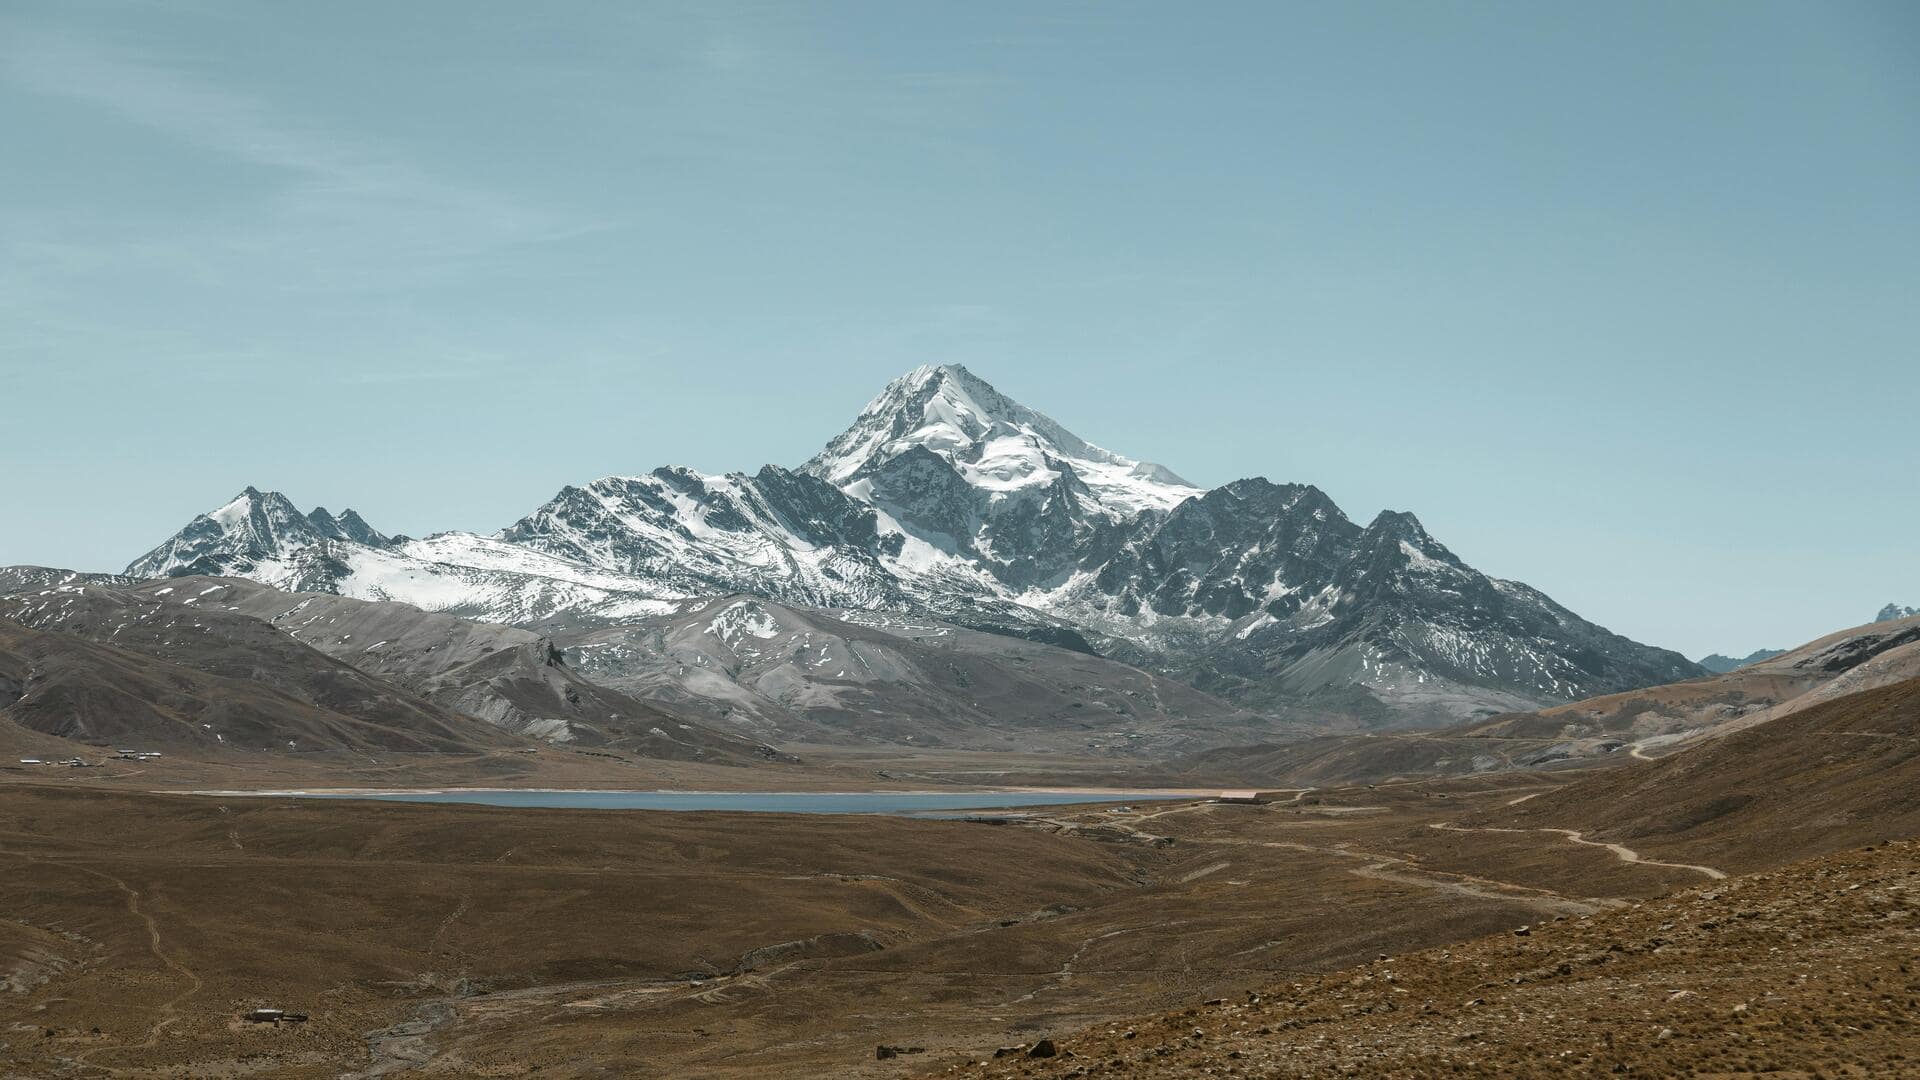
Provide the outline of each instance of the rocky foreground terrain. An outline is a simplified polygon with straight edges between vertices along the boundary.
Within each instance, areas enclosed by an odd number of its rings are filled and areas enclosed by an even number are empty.
[[[1483,939],[1390,957],[1314,978],[1279,983],[1211,1003],[1008,1048],[1002,1056],[949,1065],[943,1073],[1001,1077],[1555,1077],[1559,1076],[1724,1077],[1894,1077],[1920,1074],[1920,843],[1900,840],[1735,879],[1711,881],[1664,898],[1581,916],[1560,915]]]
[[[1675,754],[1489,803],[1455,819],[1424,822],[1463,846],[1439,851],[1404,833],[1396,844],[1425,848],[1425,866],[1476,864],[1476,887],[1540,872],[1537,851],[1603,850],[1628,866],[1694,874],[1693,887],[1648,900],[1596,893],[1597,879],[1560,877],[1555,892],[1582,896],[1589,909],[1551,911],[1480,940],[1397,953],[1316,978],[1273,983],[1209,1005],[1098,1028],[962,1066],[993,1076],[1206,1075],[1260,1077],[1353,1076],[1386,1077],[1615,1075],[1744,1077],[1920,1075],[1920,844],[1914,841],[1920,785],[1920,680],[1907,680],[1816,704]]]

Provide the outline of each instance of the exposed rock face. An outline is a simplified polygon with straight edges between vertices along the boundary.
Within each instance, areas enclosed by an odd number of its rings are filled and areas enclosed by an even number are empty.
[[[912,615],[1109,655],[1263,709],[1332,709],[1382,725],[1440,723],[1696,676],[1703,670],[1680,656],[1607,633],[1523,584],[1492,578],[1463,563],[1407,513],[1384,513],[1363,529],[1317,488],[1253,478],[1204,491],[1161,466],[1132,460],[1087,442],[957,366],[921,367],[892,383],[803,467],[713,476],[673,467],[571,487],[492,538],[450,532],[416,540],[381,535],[352,512],[301,514],[284,496],[248,489],[127,568],[136,577],[200,573],[236,574],[292,589],[407,602],[468,617],[558,631],[609,626],[681,612],[693,601],[739,591],[789,604]]]

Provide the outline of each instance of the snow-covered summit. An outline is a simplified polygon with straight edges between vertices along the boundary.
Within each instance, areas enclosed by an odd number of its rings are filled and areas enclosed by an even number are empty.
[[[1085,498],[1110,517],[1130,517],[1144,510],[1164,511],[1203,491],[1162,466],[1130,459],[1085,441],[1045,415],[1011,399],[960,365],[924,365],[893,381],[863,409],[856,421],[801,468],[858,495],[861,476],[916,447],[926,449],[946,460],[970,486],[997,495],[1053,486],[1067,473],[1084,485]]]
[[[389,539],[372,528],[354,510],[345,510],[337,519],[323,508],[304,514],[283,494],[249,486],[225,504],[197,517],[171,539],[134,561],[126,572],[136,578],[187,573],[246,573],[260,563],[277,559],[330,540],[345,540],[376,547],[387,545]]]

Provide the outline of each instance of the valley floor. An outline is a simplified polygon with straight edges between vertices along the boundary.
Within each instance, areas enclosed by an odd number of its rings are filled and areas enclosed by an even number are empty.
[[[1208,789],[1244,785],[1206,782],[1128,757],[824,745],[786,746],[798,762],[760,762],[751,767],[651,758],[615,750],[544,746],[531,753],[508,750],[466,754],[336,752],[301,754],[233,753],[200,756],[176,755],[141,761],[120,760],[108,749],[84,747],[78,751],[90,767],[17,764],[22,756],[60,762],[77,753],[73,744],[48,739],[0,745],[0,784],[98,787],[129,791],[270,790],[356,788],[517,787],[633,790],[800,791],[1018,787]]]
[[[1542,829],[1514,832],[1450,829],[1563,781],[1523,773],[1493,779],[1288,793],[1264,807],[1194,802],[1137,809],[1056,809],[1029,825],[884,818],[554,810],[158,795],[75,784],[0,784],[0,1019],[0,1076],[900,1076],[983,1058],[994,1049],[1250,991],[1490,934],[1494,949],[1512,949],[1517,925],[1544,926],[1525,946],[1542,950],[1562,929],[1623,917],[1620,907],[1717,878],[1682,852],[1623,850]],[[252,1025],[238,1018],[255,1006],[310,1013],[304,1024]]]

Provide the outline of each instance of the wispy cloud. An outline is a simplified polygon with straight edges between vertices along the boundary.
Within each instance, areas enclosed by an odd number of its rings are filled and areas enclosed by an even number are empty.
[[[84,104],[239,165],[264,168],[268,178],[252,197],[193,222],[191,235],[121,236],[114,242],[140,248],[131,254],[142,260],[171,257],[191,261],[196,272],[247,274],[252,256],[270,255],[282,266],[289,254],[303,261],[308,280],[287,282],[289,287],[337,288],[380,284],[397,275],[431,274],[472,256],[589,231],[596,226],[427,170],[379,141],[289,114],[258,96],[217,84],[161,57],[135,54],[61,31],[13,23],[0,34],[0,77],[25,91]],[[11,251],[10,256],[43,262],[51,250],[69,265],[89,256],[64,240]]]
[[[439,366],[393,367],[375,370],[356,370],[339,372],[333,376],[333,381],[346,386],[394,386],[479,381],[498,378],[502,369],[496,365],[466,364],[448,364]]]
[[[0,70],[25,89],[99,106],[125,119],[247,161],[357,185],[387,185],[399,180],[401,170],[383,164],[344,141],[298,130],[261,103],[240,94],[199,83],[154,61],[113,53],[91,42],[63,33],[13,26],[0,45]]]

